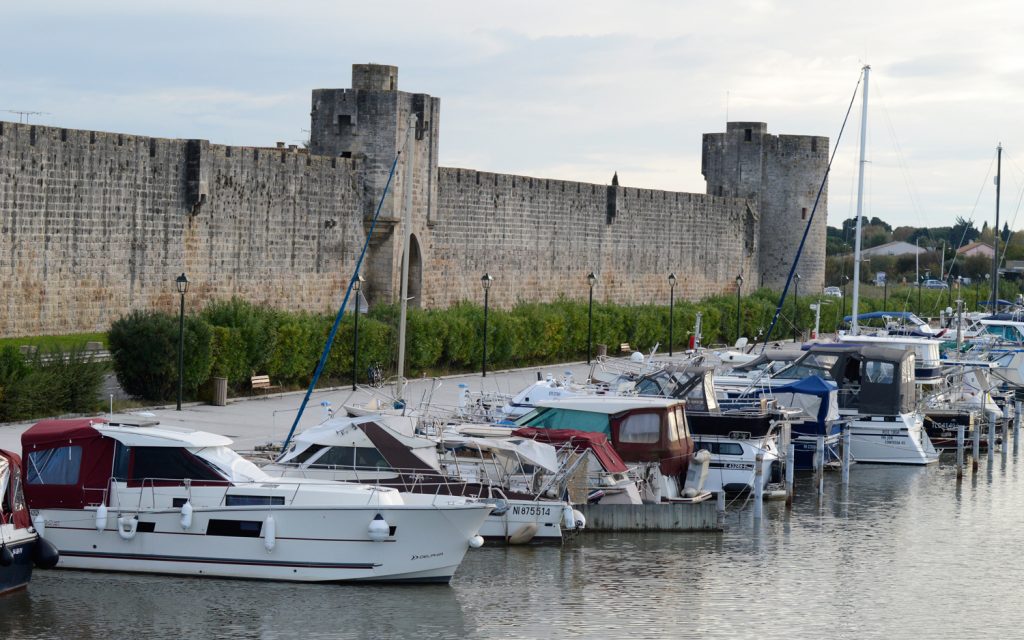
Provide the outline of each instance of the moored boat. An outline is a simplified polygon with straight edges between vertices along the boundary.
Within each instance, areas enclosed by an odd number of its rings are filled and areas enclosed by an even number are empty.
[[[314,582],[371,581],[448,583],[469,547],[483,543],[476,534],[491,508],[465,499],[430,505],[406,505],[394,489],[326,481],[272,478],[231,450],[229,438],[201,431],[166,427],[136,417],[108,422],[102,419],[47,420],[34,425],[21,436],[28,469],[24,490],[36,529],[61,551],[60,566],[66,568]]]
[[[39,537],[31,524],[29,512],[26,506],[22,491],[21,458],[12,452],[0,450],[0,595],[26,587],[31,579],[34,560],[38,552]]]

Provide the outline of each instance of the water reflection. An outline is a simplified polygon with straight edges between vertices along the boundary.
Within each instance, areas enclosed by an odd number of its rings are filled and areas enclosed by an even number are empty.
[[[806,637],[861,638],[970,636],[1017,637],[1017,585],[1024,576],[1024,562],[1016,555],[1024,497],[1016,462],[992,478],[993,464],[958,483],[952,462],[918,468],[859,465],[852,469],[848,488],[829,473],[820,502],[811,478],[798,478],[792,511],[782,501],[765,504],[763,521],[755,528],[750,503],[730,504],[724,534],[586,534],[560,548],[486,548],[472,551],[450,587],[319,586],[62,571],[39,572],[28,591],[0,599],[0,638],[288,638],[447,638],[622,637],[783,638]],[[964,616],[965,608],[994,602],[1007,604]]]

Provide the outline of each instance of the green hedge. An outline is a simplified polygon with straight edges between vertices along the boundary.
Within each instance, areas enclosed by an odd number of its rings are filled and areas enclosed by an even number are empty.
[[[9,345],[0,348],[0,422],[23,420],[45,415],[58,415],[72,413],[93,413],[103,405],[99,395],[107,365],[93,360],[93,352],[86,351],[83,343],[52,351],[38,351],[30,357],[24,356],[18,348]]]
[[[210,376],[226,377],[235,393],[247,392],[251,375],[266,374],[276,383],[298,388],[309,384],[334,319],[333,315],[286,312],[235,300],[214,303],[186,320],[186,394],[191,398]],[[588,302],[560,300],[550,303],[522,303],[510,309],[488,309],[488,369],[545,364],[585,359],[587,347]],[[173,399],[177,382],[177,316],[137,312],[118,321],[111,329],[109,340],[119,379],[128,393],[152,400]],[[471,371],[481,368],[483,353],[483,307],[464,302],[442,310],[409,309],[407,322],[406,375],[412,377],[443,372]],[[624,341],[639,350],[668,351],[669,306],[593,304],[592,345],[605,344],[613,355]],[[677,351],[687,346],[698,312],[703,315],[703,344],[732,344],[736,336],[736,297],[724,294],[698,302],[678,301],[673,308],[673,349]],[[399,310],[396,305],[378,305],[360,319],[358,377],[364,383],[369,365],[380,363],[386,375],[395,375]],[[799,328],[806,333],[813,327],[814,313],[808,305],[822,301],[821,332],[834,332],[843,314],[843,299],[802,296],[796,306],[788,299],[772,336],[773,341],[792,338],[794,309],[799,312]],[[763,289],[741,299],[742,334],[752,341],[768,331],[779,295]],[[345,314],[323,373],[323,383],[347,384],[351,381],[353,332],[352,314]],[[917,311],[917,289],[890,289],[886,307]],[[923,315],[935,315],[946,306],[946,292],[922,291],[921,308]],[[863,313],[883,308],[880,292],[865,290],[861,303]]]

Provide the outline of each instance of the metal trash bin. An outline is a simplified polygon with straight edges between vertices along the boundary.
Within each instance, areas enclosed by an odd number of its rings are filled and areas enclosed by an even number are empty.
[[[227,378],[221,377],[213,377],[213,400],[212,404],[215,406],[226,406],[227,400]]]

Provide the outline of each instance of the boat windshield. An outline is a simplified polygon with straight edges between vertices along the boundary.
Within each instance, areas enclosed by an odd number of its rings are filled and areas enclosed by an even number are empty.
[[[572,429],[581,431],[602,433],[610,437],[611,433],[607,414],[549,407],[540,407],[516,420],[516,426],[528,426],[553,429]]]
[[[194,454],[216,467],[227,478],[232,482],[261,482],[271,479],[268,475],[251,462],[243,458],[227,446],[217,446],[191,450]]]
[[[838,356],[811,353],[789,367],[779,372],[776,377],[790,379],[803,379],[810,376],[815,375],[819,376],[827,380],[833,380],[831,373],[831,369],[838,361]]]

